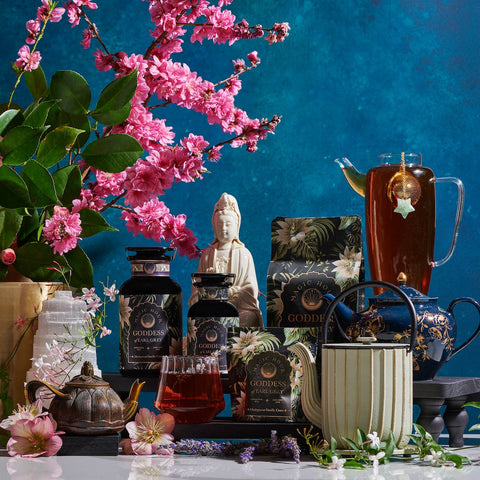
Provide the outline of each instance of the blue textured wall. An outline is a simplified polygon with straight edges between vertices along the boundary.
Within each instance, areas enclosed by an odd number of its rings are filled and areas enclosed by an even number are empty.
[[[231,61],[257,49],[263,64],[243,78],[244,88],[237,99],[252,117],[270,117],[275,113],[284,116],[276,134],[260,144],[256,154],[225,148],[223,160],[207,166],[212,173],[192,185],[177,184],[164,198],[174,214],[184,212],[202,247],[212,240],[210,218],[213,205],[224,190],[237,197],[242,214],[241,238],[255,257],[260,290],[266,293],[266,276],[270,254],[270,221],[277,216],[329,216],[345,214],[364,214],[363,199],[352,192],[333,160],[346,155],[363,171],[377,164],[376,155],[383,152],[413,151],[422,153],[424,161],[439,176],[457,176],[465,182],[466,203],[456,251],[449,263],[433,271],[430,293],[444,308],[456,296],[480,297],[477,269],[479,265],[478,242],[479,141],[480,89],[479,37],[480,3],[472,1],[410,0],[348,0],[336,1],[236,0],[231,7],[238,18],[269,26],[277,21],[289,21],[292,30],[285,43],[271,46],[264,40],[237,43],[233,47],[187,44],[181,58],[203,77],[217,82],[231,72]],[[99,0],[100,9],[91,14],[111,49],[142,53],[150,41],[147,3],[136,0],[121,3],[116,0]],[[81,32],[64,22],[50,25],[40,48],[47,77],[59,69],[74,69],[100,88],[106,83],[105,75],[95,71],[90,51],[84,51],[79,44]],[[107,234],[82,244],[94,261],[97,280],[115,279],[119,285],[130,276],[123,247],[147,243],[128,234],[120,221],[113,219],[121,234]],[[8,69],[25,37],[24,21],[34,16],[39,1],[0,1],[2,15],[1,44],[1,98],[5,98],[15,78]],[[442,184],[438,187],[437,258],[448,249],[453,220],[455,191]],[[445,365],[442,375],[480,375],[479,340]],[[172,110],[167,118],[178,134],[190,131],[209,134],[215,142],[223,138],[217,129],[207,128],[205,120],[192,113]],[[98,354],[104,371],[117,369],[116,313],[112,310],[109,321],[115,334],[104,340]],[[190,276],[197,264],[178,257],[172,265],[172,275],[189,295]],[[459,336],[464,339],[477,321],[473,310],[458,308]],[[22,92],[15,100],[22,102]]]

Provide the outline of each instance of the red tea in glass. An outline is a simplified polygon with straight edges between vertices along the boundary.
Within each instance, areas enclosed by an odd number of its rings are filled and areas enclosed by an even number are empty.
[[[218,365],[218,358],[211,356],[163,356],[162,366],[158,390],[154,405],[156,409],[163,413],[168,413],[174,416],[176,423],[204,423],[210,421],[225,408],[224,397]]]

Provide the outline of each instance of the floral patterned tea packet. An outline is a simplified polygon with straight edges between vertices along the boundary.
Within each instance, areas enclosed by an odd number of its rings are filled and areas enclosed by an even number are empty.
[[[233,418],[238,421],[279,422],[289,422],[306,421],[301,407],[302,369],[298,357],[288,350],[288,346],[300,341],[309,348],[316,357],[318,329],[314,328],[246,327],[234,327],[229,329],[227,356],[229,368],[229,378],[232,412]]]
[[[351,216],[308,218],[292,218],[278,217],[273,220],[271,226],[271,259],[267,275],[267,325],[289,327],[322,327],[323,317],[328,306],[322,297],[327,293],[336,296],[344,290],[364,279],[364,266],[362,244],[362,230],[360,216]],[[344,300],[351,309],[357,308],[357,298],[355,294]]]

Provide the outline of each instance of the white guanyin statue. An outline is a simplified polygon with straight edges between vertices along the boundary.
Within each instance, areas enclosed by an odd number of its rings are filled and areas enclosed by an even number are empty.
[[[239,312],[240,326],[263,326],[262,317],[258,302],[258,287],[254,263],[251,253],[239,239],[239,233],[241,217],[236,198],[224,192],[215,205],[212,217],[212,224],[214,232],[214,240],[207,249],[203,251],[198,267],[197,272],[234,273],[235,277],[233,284],[229,289],[229,301],[236,306]],[[197,301],[196,289],[192,287],[192,295],[189,300],[189,307]]]

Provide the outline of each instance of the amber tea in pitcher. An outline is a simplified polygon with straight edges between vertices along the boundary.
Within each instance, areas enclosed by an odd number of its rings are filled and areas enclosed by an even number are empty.
[[[366,238],[370,275],[371,279],[397,284],[397,278],[401,272],[406,274],[410,286],[428,295],[432,268],[444,264],[451,256],[455,246],[458,228],[463,208],[464,189],[461,181],[453,177],[436,177],[431,169],[422,166],[420,153],[387,153],[380,155],[382,164],[372,168],[364,175],[358,172],[347,158],[337,159],[347,180],[354,190],[365,197],[366,217]],[[436,213],[435,185],[440,182],[452,182],[457,186],[458,192],[457,210],[450,249],[445,257],[439,261],[434,261],[434,252]]]

